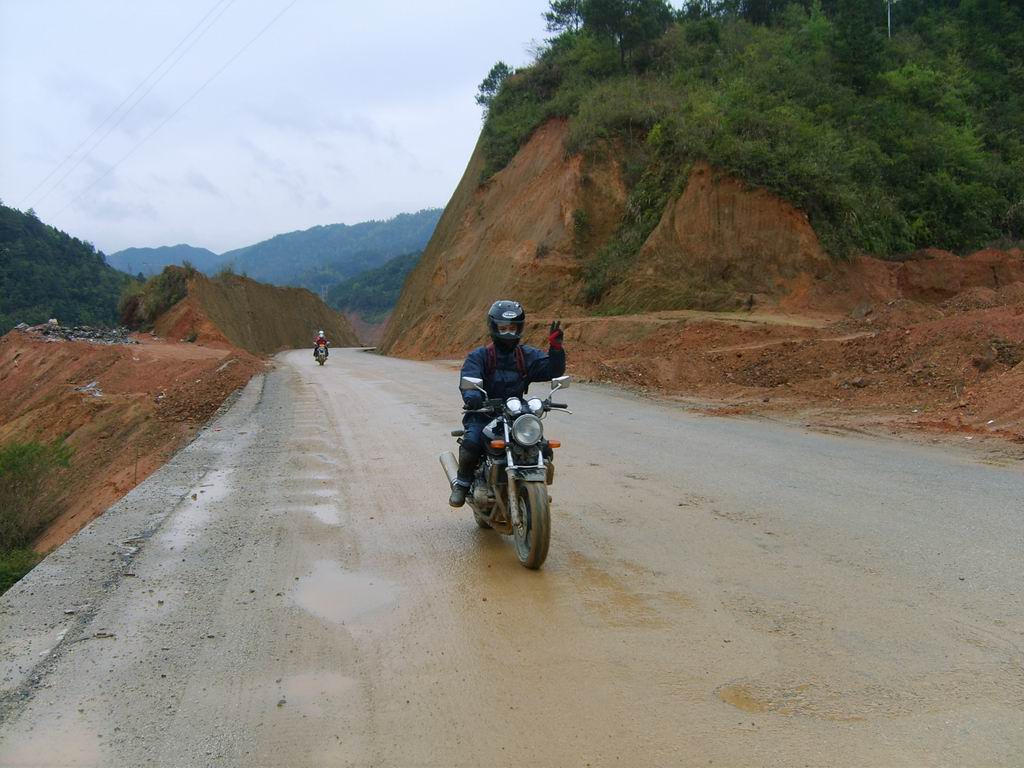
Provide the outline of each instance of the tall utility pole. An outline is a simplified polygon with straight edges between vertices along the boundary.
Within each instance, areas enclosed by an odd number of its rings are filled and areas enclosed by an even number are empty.
[[[892,7],[895,0],[886,0],[887,6],[887,18],[888,36],[890,40],[892,36]]]

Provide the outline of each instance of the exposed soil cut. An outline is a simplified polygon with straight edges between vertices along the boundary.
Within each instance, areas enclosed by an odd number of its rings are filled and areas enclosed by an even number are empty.
[[[517,298],[527,306],[533,344],[543,344],[546,322],[558,316],[566,326],[570,371],[585,378],[696,398],[735,413],[816,409],[841,422],[898,424],[943,431],[979,432],[1024,440],[1022,344],[1024,340],[1024,252],[986,249],[965,258],[940,250],[925,250],[898,264],[863,256],[844,262],[827,257],[804,213],[764,190],[753,188],[706,165],[695,165],[680,196],[668,204],[660,222],[641,249],[631,272],[593,307],[582,306],[582,255],[596,252],[620,218],[626,194],[613,162],[564,156],[565,124],[554,120],[535,132],[510,165],[480,187],[481,157],[476,152],[421,261],[408,280],[380,342],[385,353],[422,359],[459,357],[485,339],[485,309],[497,298]]]
[[[38,551],[47,551],[62,543],[164,463],[216,410],[225,399],[265,365],[261,360],[237,348],[171,343],[143,335],[134,337],[141,343],[129,345],[98,345],[84,341],[51,343],[24,332],[13,331],[0,340],[0,444],[14,439],[48,441],[63,435],[74,450],[71,469],[61,487],[59,503],[64,511],[36,543]]]
[[[359,344],[347,320],[307,290],[277,288],[237,276],[215,281],[198,274],[189,281],[189,294],[157,320],[154,333],[133,335],[66,332],[46,326],[37,331],[15,330],[0,340],[0,441],[47,441],[63,436],[74,451],[70,470],[60,481],[58,506],[64,511],[36,542],[36,549],[46,552],[62,543],[157,469],[207,421],[224,401],[266,365],[258,355],[309,345],[318,329],[323,329],[336,347]],[[92,343],[111,340],[123,343]]]

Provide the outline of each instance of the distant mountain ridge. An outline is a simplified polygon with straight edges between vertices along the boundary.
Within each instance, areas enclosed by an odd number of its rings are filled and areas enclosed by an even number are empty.
[[[109,255],[107,259],[111,266],[133,275],[141,273],[147,277],[159,273],[166,265],[183,265],[186,260],[201,271],[208,274],[216,270],[223,261],[219,255],[207,249],[184,244],[171,246],[128,248]]]
[[[319,290],[380,266],[398,256],[422,250],[430,239],[442,212],[439,207],[411,213],[402,213],[386,220],[373,220],[350,225],[342,224],[320,225],[304,230],[280,234],[267,240],[220,254],[185,244],[152,248],[127,248],[107,257],[112,265],[132,274],[153,275],[170,265],[181,265],[187,260],[200,271],[210,275],[223,268],[248,276],[261,282]]]
[[[402,289],[405,279],[421,258],[422,252],[418,251],[394,257],[381,266],[364,272],[335,285],[328,290],[326,300],[331,307],[346,313],[358,313],[365,322],[373,324],[382,322],[395,306]]]
[[[221,254],[221,258],[236,271],[261,281],[282,285],[293,285],[316,290],[325,285],[331,285],[382,265],[394,257],[423,249],[431,237],[442,212],[435,208],[412,213],[403,213],[384,221],[368,221],[353,225],[334,224],[279,235],[257,244]]]

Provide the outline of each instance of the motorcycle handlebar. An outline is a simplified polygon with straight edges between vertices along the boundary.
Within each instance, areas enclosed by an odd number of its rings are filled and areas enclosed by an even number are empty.
[[[550,408],[557,408],[564,409],[569,408],[567,404],[551,402],[549,405]]]
[[[467,405],[464,405],[463,410],[467,413],[491,413],[498,409],[502,406],[504,401],[497,399],[490,399],[485,401],[482,407],[478,408],[471,408]]]

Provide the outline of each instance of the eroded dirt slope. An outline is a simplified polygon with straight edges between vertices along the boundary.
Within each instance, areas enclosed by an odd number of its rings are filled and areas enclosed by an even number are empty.
[[[612,165],[586,167],[581,157],[564,158],[565,122],[553,121],[539,129],[509,165],[481,187],[478,183],[483,162],[478,147],[422,258],[409,277],[380,343],[385,350],[398,354],[431,356],[474,343],[480,335],[482,315],[496,298],[514,296],[533,309],[565,314],[572,312],[578,290],[577,261],[574,255],[575,211],[588,210],[588,219],[599,224],[616,221],[626,193]]]
[[[139,344],[98,345],[86,342],[47,342],[30,333],[13,331],[0,339],[0,445],[11,440],[50,440],[63,436],[74,451],[70,470],[61,480],[59,502],[63,512],[36,544],[38,551],[46,551],[62,543],[158,468],[205,423],[227,397],[265,366],[258,358],[233,347],[172,343],[142,335]]]
[[[308,347],[317,330],[322,328],[335,346],[354,346],[360,343],[347,320],[305,289],[280,288],[233,276],[213,281],[198,273],[189,282],[187,295],[156,321],[154,334],[136,334],[137,344],[108,345],[46,340],[34,332],[12,332],[0,340],[0,445],[10,440],[50,440],[64,435],[74,451],[71,469],[60,478],[59,516],[35,545],[40,552],[58,546],[138,484],[185,444],[229,396],[265,366],[258,356],[285,348]]]

